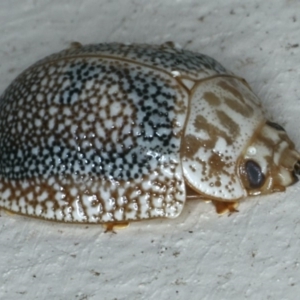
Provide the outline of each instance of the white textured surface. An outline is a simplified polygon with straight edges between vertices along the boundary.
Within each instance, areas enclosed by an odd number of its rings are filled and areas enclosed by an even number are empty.
[[[76,226],[44,222],[1,212],[0,225],[0,299],[119,299],[298,299],[300,291],[300,218],[299,213],[300,183],[289,189],[286,193],[252,199],[241,204],[240,212],[229,217],[216,215],[209,204],[193,202],[188,204],[180,219],[136,223],[116,234],[104,234],[101,226]],[[300,41],[300,1],[288,1],[189,0],[151,1],[43,0],[0,0],[0,88],[1,92],[23,69],[44,56],[67,46],[72,40],[87,43],[110,41],[160,43],[164,41],[173,40],[190,49],[208,54],[239,75],[245,77],[261,99],[271,116],[283,125],[300,149],[299,113],[300,109],[299,67]]]

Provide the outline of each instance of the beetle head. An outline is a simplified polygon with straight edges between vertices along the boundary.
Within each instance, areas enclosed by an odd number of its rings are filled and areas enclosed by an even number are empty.
[[[249,195],[267,194],[280,191],[284,191],[286,187],[298,181],[297,175],[300,175],[300,155],[295,149],[293,142],[290,140],[285,131],[281,126],[275,123],[267,121],[256,133],[251,140],[243,155],[239,165],[240,167],[240,172],[243,184]]]

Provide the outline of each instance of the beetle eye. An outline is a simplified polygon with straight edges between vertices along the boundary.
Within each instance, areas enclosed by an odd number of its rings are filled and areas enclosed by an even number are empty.
[[[276,123],[269,121],[267,121],[266,124],[275,129],[281,131],[285,131],[285,129],[280,125]]]
[[[251,160],[248,160],[245,165],[245,168],[249,184],[251,188],[258,188],[262,186],[265,180],[265,177],[261,170],[260,166],[255,162]]]
[[[298,160],[294,167],[294,172],[296,175],[300,175],[300,160]]]

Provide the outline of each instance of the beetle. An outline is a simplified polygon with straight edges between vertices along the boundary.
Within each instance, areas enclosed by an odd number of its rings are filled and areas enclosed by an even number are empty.
[[[260,102],[245,80],[233,74],[216,61],[208,56],[185,50],[170,42],[161,45],[127,44],[112,43],[108,44],[76,45],[38,61],[17,77],[4,92],[0,99],[0,207],[16,213],[50,220],[77,223],[93,223],[116,224],[154,218],[175,218],[180,214],[187,199],[197,199],[212,200],[218,212],[235,211],[237,203],[248,196],[284,191],[286,187],[296,182],[299,174],[300,155],[282,127],[265,119]]]

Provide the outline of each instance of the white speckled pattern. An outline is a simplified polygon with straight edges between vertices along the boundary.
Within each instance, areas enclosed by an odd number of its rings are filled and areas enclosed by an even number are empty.
[[[258,127],[265,124],[259,102],[244,82],[227,71],[212,58],[177,48],[171,42],[160,46],[138,45],[104,44],[73,47],[43,59],[26,70],[9,86],[0,99],[0,206],[14,212],[56,221],[94,223],[118,222],[161,217],[175,217],[179,215],[187,198],[186,184],[203,197],[225,201],[239,200],[249,194],[245,180],[255,181],[255,188],[260,188],[269,174],[261,174],[259,166],[252,162],[246,166],[242,156]],[[295,174],[293,168],[289,172]]]
[[[237,199],[247,196],[247,192],[239,179],[237,164],[238,160],[246,145],[259,125],[264,121],[264,119],[259,102],[253,93],[239,80],[232,78],[217,77],[217,78],[202,82],[194,89],[190,105],[191,109],[186,128],[183,142],[185,151],[182,156],[182,163],[185,177],[188,183],[210,199],[212,197],[231,201]]]

